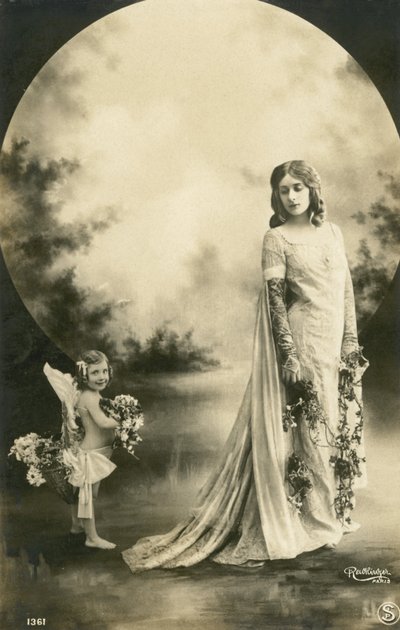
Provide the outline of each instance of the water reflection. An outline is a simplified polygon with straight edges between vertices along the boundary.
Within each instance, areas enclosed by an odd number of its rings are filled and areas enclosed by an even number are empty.
[[[135,630],[145,628],[209,627],[230,629],[243,628],[322,628],[370,627],[364,623],[376,622],[376,610],[381,602],[396,596],[391,590],[379,593],[378,597],[366,597],[365,588],[343,589],[343,579],[336,578],[343,559],[321,552],[317,558],[310,553],[300,561],[281,561],[257,568],[223,567],[207,562],[186,570],[164,571],[158,570],[133,577],[121,562],[118,554],[88,553],[81,545],[81,553],[76,555],[74,562],[68,562],[68,549],[65,542],[59,548],[59,557],[53,567],[54,555],[42,551],[21,548],[18,555],[4,556],[5,577],[15,593],[24,593],[29,607],[39,595],[46,606],[55,600],[59,616],[70,608],[76,623],[89,623],[94,627],[130,628],[126,620],[134,621]],[[66,557],[60,563],[60,555],[64,553]]]
[[[131,545],[141,536],[166,531],[187,514],[214,461],[228,424],[215,431],[219,418],[234,420],[242,390],[240,378],[214,375],[183,378],[165,390],[158,381],[144,392],[148,399],[144,405],[148,419],[147,432],[139,463],[120,454],[116,472],[103,483],[97,508],[99,530],[118,543],[118,549],[108,552],[86,549],[82,536],[68,536],[69,509],[44,488],[26,490],[20,503],[10,501],[5,527],[5,544],[2,549],[3,578],[8,612],[5,627],[26,628],[26,615],[48,617],[51,630],[103,629],[122,630],[187,630],[235,630],[269,628],[295,630],[378,628],[376,612],[381,602],[399,600],[393,585],[359,583],[348,579],[344,572],[347,566],[387,568],[397,580],[400,571],[397,530],[398,500],[393,483],[388,483],[388,472],[394,478],[398,460],[394,436],[377,433],[369,453],[370,487],[360,494],[355,517],[363,525],[358,533],[345,537],[336,552],[324,551],[307,554],[291,561],[275,561],[258,568],[226,567],[207,562],[195,567],[170,571],[159,570],[133,576],[121,559],[119,551]]]

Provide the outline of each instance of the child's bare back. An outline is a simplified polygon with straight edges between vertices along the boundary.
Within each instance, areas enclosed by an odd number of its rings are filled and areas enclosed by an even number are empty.
[[[118,423],[105,415],[99,407],[100,397],[99,393],[91,390],[84,390],[81,394],[77,405],[77,409],[81,418],[85,434],[84,438],[80,445],[82,449],[87,450],[101,448],[112,444],[114,437],[114,430]]]

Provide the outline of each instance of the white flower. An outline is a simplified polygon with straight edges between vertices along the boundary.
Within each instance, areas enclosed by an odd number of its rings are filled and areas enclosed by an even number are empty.
[[[10,450],[9,455],[14,455],[18,461],[23,461],[25,464],[30,465],[38,464],[38,459],[36,455],[36,448],[42,439],[35,433],[30,433],[15,440],[13,445]]]
[[[120,404],[128,407],[129,406],[131,405],[136,406],[138,405],[138,400],[133,397],[129,395],[119,395],[114,399],[117,404]]]
[[[135,420],[135,424],[138,429],[144,425],[144,418],[143,414],[140,414]]]
[[[129,437],[129,435],[128,431],[124,430],[122,430],[120,434],[120,437],[122,441],[127,441]]]
[[[37,487],[45,483],[45,480],[38,469],[32,466],[31,466],[28,471],[26,477],[30,485],[36,486]]]

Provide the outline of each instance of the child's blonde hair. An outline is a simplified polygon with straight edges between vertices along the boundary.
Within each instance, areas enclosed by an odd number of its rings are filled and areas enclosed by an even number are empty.
[[[88,366],[100,363],[104,361],[106,362],[108,367],[109,373],[109,382],[111,381],[113,374],[112,366],[110,365],[108,357],[102,352],[97,350],[87,350],[81,354],[80,358],[75,364],[75,378],[78,388],[81,390],[85,388],[88,382],[87,375]]]

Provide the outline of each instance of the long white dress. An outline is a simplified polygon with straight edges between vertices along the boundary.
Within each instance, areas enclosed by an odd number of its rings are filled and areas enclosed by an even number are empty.
[[[278,228],[267,232],[264,239],[262,262],[264,282],[259,298],[254,340],[252,373],[235,423],[221,455],[220,462],[199,494],[197,505],[186,519],[166,534],[141,539],[122,555],[133,573],[157,567],[168,568],[193,565],[207,558],[219,563],[242,564],[251,561],[291,558],[329,543],[338,543],[346,527],[336,516],[334,503],[337,487],[334,470],[330,464],[331,447],[319,447],[314,444],[306,427],[301,424],[296,431],[296,448],[311,471],[313,488],[304,500],[302,512],[298,513],[288,502],[287,464],[294,447],[292,434],[283,430],[282,415],[286,405],[286,392],[281,380],[280,357],[273,338],[267,283],[272,278],[284,279],[289,299],[286,316],[301,367],[303,379],[312,380],[332,432],[336,433],[339,421],[338,398],[338,370],[343,343],[356,341],[356,323],[352,285],[340,231],[333,224],[325,224],[319,229],[320,239],[317,245],[288,243]]]

